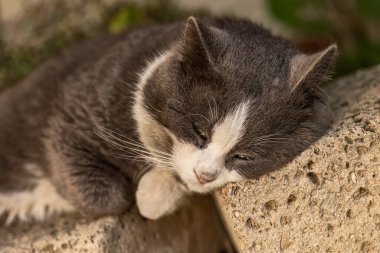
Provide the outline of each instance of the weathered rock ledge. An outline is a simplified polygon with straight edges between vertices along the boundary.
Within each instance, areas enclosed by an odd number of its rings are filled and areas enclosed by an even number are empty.
[[[329,133],[312,146],[285,168],[265,176],[258,180],[228,185],[215,194],[221,212],[238,249],[243,252],[380,252],[380,65],[339,80],[329,85],[329,93],[335,117],[333,126]]]
[[[238,249],[243,252],[380,252],[380,66],[340,80],[330,85],[331,104],[336,116],[334,124],[330,132],[285,168],[255,181],[248,181],[229,185],[214,194],[220,210]],[[112,253],[126,252],[141,253],[146,252],[185,253],[213,253],[230,251],[227,240],[217,214],[208,198],[196,198],[180,211],[173,215],[157,221],[147,221],[140,216],[135,208],[121,218],[109,217],[90,222],[74,215],[60,217],[41,224],[20,225],[8,228],[0,228],[0,253],[46,252],[51,253],[71,252]]]
[[[22,224],[13,227],[0,229],[0,253],[7,253],[123,253],[193,253],[197,252],[210,253],[228,252],[230,245],[219,220],[217,213],[209,198],[195,198],[185,208],[173,215],[157,221],[149,221],[140,217],[136,207],[120,218],[109,217],[103,218],[92,222],[84,220],[77,215],[69,215],[53,219],[47,222],[38,224]]]

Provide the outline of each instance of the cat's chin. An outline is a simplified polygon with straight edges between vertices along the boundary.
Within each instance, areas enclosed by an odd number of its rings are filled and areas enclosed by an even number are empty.
[[[195,183],[190,182],[192,183],[185,182],[185,184],[187,188],[190,192],[193,192],[203,194],[207,194],[220,187],[214,187],[210,185],[203,185]]]

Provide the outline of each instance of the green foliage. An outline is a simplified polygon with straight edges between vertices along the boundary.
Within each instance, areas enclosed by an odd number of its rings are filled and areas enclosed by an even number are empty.
[[[141,23],[147,20],[148,18],[146,14],[142,9],[135,5],[130,4],[128,5],[122,6],[114,11],[114,12],[110,17],[108,23],[108,30],[112,33],[117,33],[133,25]]]
[[[340,54],[338,61],[337,72],[337,76],[345,74],[360,68],[363,68],[380,63],[380,0],[267,0],[267,5],[270,12],[275,18],[292,29],[296,33],[295,40],[297,44],[303,44],[303,42],[313,40],[314,44],[326,44],[326,41],[333,41],[338,43]],[[314,48],[316,50],[321,48]]]
[[[34,69],[40,64],[60,51],[64,47],[83,37],[90,36],[80,32],[80,23],[73,27],[72,26],[70,31],[57,33],[45,42],[42,47],[38,48],[32,47],[28,47],[8,49],[0,42],[0,90],[9,86],[24,78]],[[164,22],[177,20],[181,20],[185,17],[190,15],[190,13],[179,8],[169,0],[151,0],[143,4],[138,4],[128,3],[115,6],[109,10],[105,10],[105,15],[103,19],[103,24],[94,28],[96,33],[105,31],[112,33],[118,33],[132,26],[142,24],[157,22]],[[58,10],[55,19],[40,25],[53,27],[58,24],[62,20],[58,17],[66,14],[62,10]],[[203,11],[196,11],[191,14],[200,16],[206,13]]]
[[[290,0],[268,0],[268,6],[271,13],[277,18],[287,25],[301,31],[306,32],[314,32],[325,33],[331,30],[330,29],[329,25],[324,18],[323,14],[321,11],[324,4],[324,1]],[[309,11],[310,13],[306,13]]]
[[[348,73],[362,68],[366,68],[380,63],[380,48],[379,44],[371,42],[367,40],[358,40],[356,46],[350,50],[346,50],[342,52],[338,61],[337,70],[337,74],[344,73]]]
[[[361,15],[365,17],[369,17],[374,19],[378,21],[380,21],[380,1],[378,0],[356,0],[356,4]]]
[[[0,90],[1,90],[18,81],[23,78],[33,70],[36,66],[61,50],[65,46],[71,42],[83,36],[82,34],[78,33],[73,33],[69,35],[67,34],[57,34],[44,43],[43,47],[39,49],[30,47],[26,47],[14,49],[2,50],[0,52]],[[0,48],[4,49],[4,46],[0,46]]]
[[[131,3],[126,3],[118,6],[114,9],[109,12],[105,21],[107,30],[113,33],[117,33],[122,31],[132,26],[139,24],[175,21],[177,20],[181,20],[190,15],[204,16],[206,12],[202,10],[193,11],[191,13],[184,10],[175,5],[172,1],[168,0],[151,0],[146,2],[146,4],[142,5]]]

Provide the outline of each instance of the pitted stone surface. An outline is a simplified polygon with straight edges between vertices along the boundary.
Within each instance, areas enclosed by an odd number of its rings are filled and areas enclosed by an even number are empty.
[[[11,227],[0,227],[0,253],[109,253],[145,253],[149,252],[166,253],[188,253],[199,252],[210,253],[227,252],[230,247],[216,212],[209,198],[198,198],[192,200],[188,205],[173,215],[156,221],[150,221],[141,217],[135,207],[122,217],[108,217],[93,221],[86,221],[78,215],[69,215],[49,220],[45,223],[21,224]]]
[[[225,221],[240,252],[380,252],[380,66],[360,72],[330,84],[328,89],[335,118],[332,128],[326,135],[285,168],[267,175],[256,181],[248,181],[229,185],[216,193],[216,198]]]

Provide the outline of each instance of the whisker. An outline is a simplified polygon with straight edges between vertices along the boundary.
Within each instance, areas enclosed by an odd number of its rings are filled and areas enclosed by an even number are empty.
[[[120,141],[127,144],[133,145],[133,146],[141,148],[148,151],[146,147],[142,144],[134,140],[129,138],[124,135],[106,128],[103,129],[106,130],[123,138],[127,140],[125,140],[121,139],[111,134],[111,136],[115,137],[116,138]],[[164,155],[169,157],[172,155],[169,153],[165,152],[152,148],[148,148],[150,149],[153,151],[162,155]]]
[[[214,106],[215,114],[216,116],[214,120],[215,122],[217,120],[219,116],[219,112],[218,105],[215,99],[216,98],[213,98]]]
[[[162,111],[157,109],[150,104],[147,99],[144,93],[142,91],[141,94],[143,96],[144,100],[145,103],[152,109],[160,113],[164,113]]]
[[[122,143],[123,144],[118,143],[121,147],[125,147],[129,149],[132,148],[125,145],[121,145],[124,144],[126,144],[132,146],[134,149],[139,148],[139,151],[141,151],[149,154],[154,153],[158,153],[155,155],[159,156],[169,158],[172,156],[170,153],[168,153],[152,148],[151,149],[153,150],[147,150],[147,148],[143,145],[121,134],[106,128],[99,125],[97,126],[100,128],[102,128],[103,132],[109,136],[107,137],[112,137],[113,139],[118,141]],[[127,139],[131,141],[128,141],[121,139],[114,135],[115,134],[122,137]],[[106,137],[103,135],[102,135],[102,136]]]
[[[148,151],[145,147],[140,144],[135,142],[136,141],[130,142],[126,141],[116,136],[112,133],[118,134],[120,136],[124,136],[106,128],[101,126],[97,122],[94,131],[98,136],[106,141],[121,151],[129,153],[131,155],[113,155],[122,159],[126,159],[136,161],[141,161],[150,162],[156,165],[167,167],[172,167],[172,161],[171,156],[164,152],[159,152],[163,154],[163,155]]]
[[[115,146],[121,150],[128,153],[136,155],[142,155],[154,157],[154,158],[163,160],[164,161],[171,161],[171,159],[172,158],[163,156],[153,153],[152,153],[148,151],[139,149],[132,147],[116,145],[114,143],[114,147]]]
[[[100,125],[94,117],[90,115],[90,123],[93,127],[92,126],[93,131],[97,136],[105,141],[115,148],[123,152],[123,154],[110,154],[113,156],[118,158],[123,159],[134,161],[142,161],[150,163],[154,166],[159,165],[160,168],[172,168],[172,154],[150,147],[148,148],[143,145],[143,144],[124,135]],[[142,93],[143,98],[144,98],[147,105],[155,111],[162,112],[151,105],[147,100],[144,93]],[[120,82],[125,83],[123,80],[119,79]]]
[[[121,155],[115,154],[114,157],[120,158],[126,160],[138,161],[151,162],[155,162],[152,164],[157,164],[164,165],[171,168],[172,167],[172,163],[170,162],[166,162],[159,159],[156,159],[152,157],[146,156],[131,156]]]
[[[152,154],[145,150],[137,149],[133,147],[129,147],[124,145],[122,145],[116,142],[110,138],[104,135],[100,132],[97,130],[95,130],[95,133],[100,137],[110,143],[110,144],[116,148],[125,152],[125,151],[129,151],[129,152],[137,154],[152,155]],[[168,157],[161,157],[166,159]],[[109,135],[112,137],[115,137],[111,135]],[[155,154],[154,154],[154,155],[158,156]]]
[[[172,160],[165,160],[158,157],[151,156],[147,155],[139,154],[121,154],[117,156],[119,157],[131,159],[142,159],[140,158],[146,159],[144,158],[150,159],[154,159],[159,160],[165,163],[171,164],[172,162]]]
[[[210,101],[208,98],[207,101],[209,109],[209,113],[212,121],[216,121],[215,120],[214,109],[213,111],[212,107],[210,103]]]
[[[156,159],[166,163],[171,164],[170,161],[161,160],[161,159],[148,156],[136,154],[137,155],[123,154],[119,154],[117,155],[119,158],[123,158],[132,159],[141,160],[146,158],[151,159]]]

